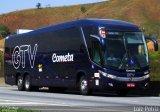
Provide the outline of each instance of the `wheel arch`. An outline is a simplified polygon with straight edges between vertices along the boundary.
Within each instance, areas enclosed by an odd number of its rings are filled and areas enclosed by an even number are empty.
[[[16,78],[15,81],[17,86],[18,81],[18,77],[21,76],[23,77],[23,81],[26,75],[29,75],[29,72],[25,71],[24,73],[18,72],[16,74]]]
[[[23,74],[23,76],[24,78],[31,73],[27,72],[26,70]]]
[[[16,86],[18,83],[18,77],[22,75],[20,72],[17,72],[15,76],[15,80]]]
[[[76,77],[76,87],[78,87],[80,80],[81,77],[83,76],[87,77],[87,76],[86,72],[81,70],[82,71],[78,71]]]

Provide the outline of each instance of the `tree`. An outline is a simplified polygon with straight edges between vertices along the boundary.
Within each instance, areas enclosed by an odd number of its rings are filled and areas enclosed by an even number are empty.
[[[81,12],[84,13],[87,11],[85,7],[83,5],[81,8]]]
[[[9,28],[6,26],[2,24],[0,24],[0,35],[3,37],[5,37],[9,35],[10,33]]]
[[[36,9],[41,9],[41,3],[37,3],[36,7],[38,8]]]

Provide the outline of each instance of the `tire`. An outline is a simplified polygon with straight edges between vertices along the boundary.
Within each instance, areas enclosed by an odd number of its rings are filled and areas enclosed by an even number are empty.
[[[91,94],[91,90],[89,88],[87,78],[86,80],[85,76],[82,76],[80,79],[79,85],[80,91],[82,95],[87,95]]]
[[[25,76],[24,87],[26,91],[31,91],[33,88],[31,84],[31,80],[29,75],[27,75]]]
[[[22,75],[18,76],[17,81],[17,87],[19,91],[23,91],[24,89],[24,80],[22,76],[20,76]]]
[[[127,95],[129,91],[130,90],[118,90],[117,92],[118,96],[127,96]]]

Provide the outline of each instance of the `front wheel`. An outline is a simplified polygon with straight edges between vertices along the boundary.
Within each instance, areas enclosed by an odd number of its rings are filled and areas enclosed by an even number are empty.
[[[86,76],[82,76],[80,80],[79,87],[80,85],[80,91],[82,95],[86,95],[91,94],[91,91],[88,86],[88,82],[86,78],[84,77]]]

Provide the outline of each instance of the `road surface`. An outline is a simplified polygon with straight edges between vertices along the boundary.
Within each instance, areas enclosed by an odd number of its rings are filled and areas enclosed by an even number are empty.
[[[12,87],[0,87],[0,106],[10,106],[28,108],[34,110],[38,110],[50,112],[65,112],[63,111],[70,112],[120,112],[124,112],[137,111],[135,110],[140,108],[139,107],[142,109],[155,109],[159,111],[160,111],[160,97],[151,97],[135,96],[131,95],[126,97],[118,97],[117,95],[113,94],[95,94],[91,96],[83,96],[75,92],[58,93],[54,93],[46,91],[30,92],[22,91],[18,91],[16,87],[14,86]]]

